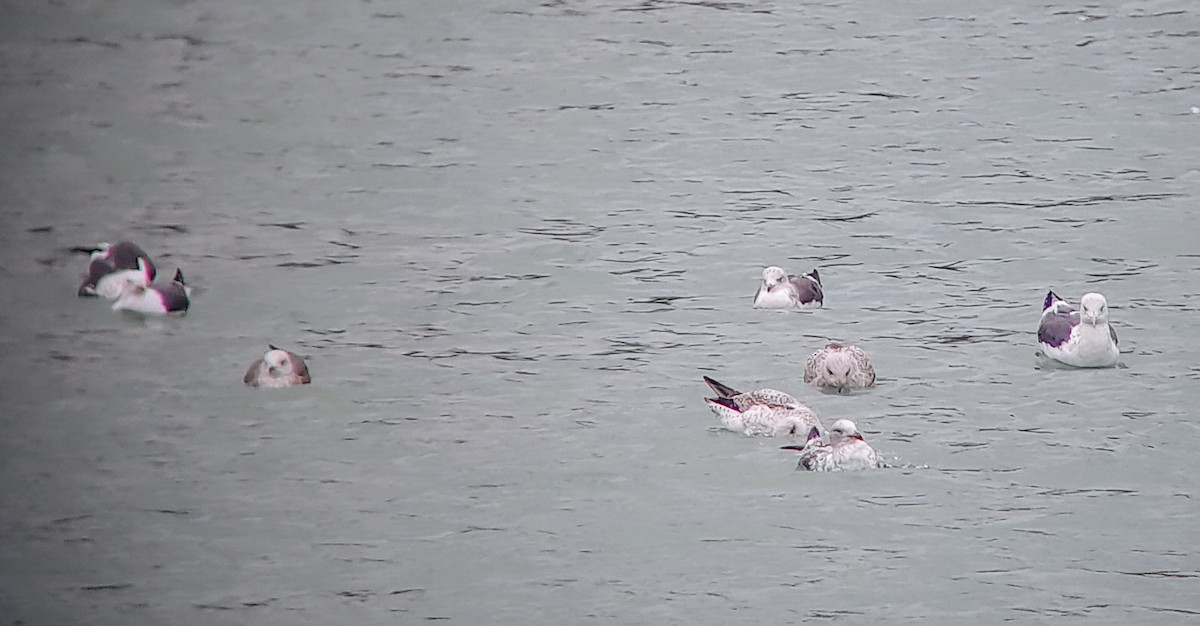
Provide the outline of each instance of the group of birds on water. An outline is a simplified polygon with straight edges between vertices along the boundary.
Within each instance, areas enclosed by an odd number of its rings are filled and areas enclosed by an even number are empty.
[[[79,296],[97,296],[115,301],[111,308],[117,311],[129,311],[146,315],[162,315],[186,312],[190,304],[191,288],[187,286],[181,270],[177,268],[173,277],[168,283],[152,284],[158,272],[153,262],[143,249],[131,242],[125,241],[115,244],[102,243],[94,248],[80,249],[90,253],[87,275],[77,291]]]
[[[77,292],[79,297],[101,297],[113,301],[112,310],[149,316],[184,315],[191,305],[192,288],[187,285],[181,270],[177,268],[171,280],[154,284],[157,272],[153,261],[141,247],[129,241],[122,241],[115,244],[102,243],[94,247],[75,249],[90,254],[87,273]],[[276,388],[307,384],[312,381],[307,365],[299,355],[269,344],[267,351],[250,365],[242,381],[249,387]]]
[[[744,393],[706,376],[704,380],[717,396],[705,400],[724,428],[750,436],[805,436],[805,444],[782,447],[799,453],[798,468],[817,471],[868,469],[882,466],[879,456],[851,419],[837,419],[823,435],[823,427],[815,412],[788,393],[765,387]],[[187,313],[192,291],[178,268],[169,282],[155,284],[156,267],[144,250],[128,240],[113,244],[103,243],[93,248],[79,249],[90,253],[87,275],[78,290],[79,297],[96,296],[114,301],[112,309],[151,316]],[[1078,311],[1050,290],[1045,299],[1038,330],[1038,344],[1044,356],[1070,366],[1086,368],[1115,366],[1119,355],[1117,334],[1108,323],[1108,306],[1105,297],[1097,292],[1083,295]],[[819,389],[845,394],[873,387],[877,378],[867,353],[857,346],[831,342],[812,354],[806,362],[803,381]],[[762,270],[762,282],[754,298],[755,309],[820,309],[825,296],[817,268],[804,275],[788,275],[784,269],[773,265]],[[302,356],[269,344],[267,351],[250,365],[242,380],[248,387],[275,388],[309,384],[312,378]]]
[[[822,433],[822,425],[815,412],[788,393],[766,387],[743,393],[704,375],[704,380],[717,396],[705,400],[724,428],[750,436],[804,436],[805,444],[782,446],[799,453],[798,469],[821,471],[873,469],[885,466],[878,454],[851,419],[837,419],[827,430],[827,440]],[[1043,356],[1071,367],[1094,368],[1115,366],[1119,355],[1117,334],[1108,321],[1108,306],[1104,295],[1095,292],[1083,295],[1079,311],[1050,290],[1044,302],[1038,330],[1038,343]],[[805,365],[803,381],[821,390],[845,394],[875,386],[875,371],[865,351],[854,345],[830,343],[810,355]],[[781,267],[771,266],[762,270],[762,282],[754,298],[754,308],[819,310],[823,305],[823,289],[817,268],[804,275],[789,275]]]

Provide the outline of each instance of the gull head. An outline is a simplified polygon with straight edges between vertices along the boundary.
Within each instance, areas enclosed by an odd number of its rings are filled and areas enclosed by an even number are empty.
[[[768,288],[774,287],[787,281],[787,274],[782,268],[775,266],[766,267],[762,272],[762,278],[764,285]]]
[[[1081,320],[1086,323],[1095,326],[1107,322],[1108,314],[1107,302],[1104,296],[1098,293],[1088,293],[1083,296],[1080,303],[1081,307]]]
[[[838,350],[829,353],[824,360],[825,374],[828,386],[837,387],[840,392],[845,393],[849,392],[851,385],[850,379],[855,363],[852,355],[844,351]]]
[[[281,350],[273,347],[263,356],[263,361],[267,366],[269,374],[273,377],[286,377],[292,375],[295,370],[295,365],[290,355],[287,351]]]
[[[848,419],[837,419],[831,426],[829,430],[831,443],[836,443],[843,440],[852,438],[862,440],[863,438],[855,423]]]

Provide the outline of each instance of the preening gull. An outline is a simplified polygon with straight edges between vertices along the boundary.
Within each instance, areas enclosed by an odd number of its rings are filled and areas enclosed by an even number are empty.
[[[788,308],[811,309],[821,308],[823,304],[823,292],[818,271],[814,268],[809,274],[798,276],[789,276],[781,267],[771,266],[762,270],[762,282],[754,297],[754,308],[764,308],[769,309]]]
[[[164,315],[170,313],[185,313],[190,305],[190,287],[186,286],[181,270],[177,269],[171,281],[164,285],[147,287],[128,280],[123,282],[117,299],[112,308],[117,311],[130,311],[147,315]]]
[[[132,242],[122,241],[115,244],[101,243],[91,253],[87,275],[77,291],[78,296],[100,296],[111,300],[117,298],[123,285],[127,280],[143,286],[148,286],[154,279],[156,272],[153,262],[141,248]]]
[[[312,381],[306,364],[300,356],[292,352],[280,349],[270,344],[268,351],[251,365],[244,375],[243,382],[250,387],[277,388],[308,384]]]
[[[865,440],[853,421],[846,419],[837,419],[829,429],[830,442],[826,443],[822,441],[820,434],[815,428],[810,431],[805,445],[801,446],[791,445],[782,448],[800,451],[797,469],[814,471],[854,470],[873,469],[880,467],[876,451]]]
[[[705,398],[710,408],[720,420],[724,428],[750,436],[760,435],[772,436],[805,434],[811,429],[820,429],[819,419],[813,411],[785,392],[765,388],[743,393],[705,376],[704,381],[718,394],[717,398]]]
[[[875,372],[865,352],[856,346],[830,343],[813,353],[807,361],[804,374],[804,382],[819,388],[835,390],[841,393],[847,393],[852,389],[866,388],[874,385],[876,377]]]
[[[1080,368],[1109,367],[1115,365],[1119,356],[1118,340],[1116,332],[1108,322],[1108,308],[1106,298],[1100,293],[1087,293],[1080,300],[1081,311],[1077,311],[1053,292],[1049,291],[1046,297],[1038,329],[1038,343],[1044,355],[1058,362]]]

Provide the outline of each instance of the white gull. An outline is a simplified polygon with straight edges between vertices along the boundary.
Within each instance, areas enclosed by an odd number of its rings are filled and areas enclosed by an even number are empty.
[[[818,271],[814,268],[808,275],[790,276],[780,267],[772,266],[762,270],[762,282],[754,297],[754,308],[774,309],[785,308],[814,309],[823,307],[823,291]]]
[[[1108,308],[1106,298],[1100,293],[1086,293],[1080,300],[1081,312],[1076,310],[1050,290],[1046,297],[1038,328],[1038,342],[1043,354],[1051,359],[1071,366],[1084,368],[1109,367],[1115,365],[1119,356],[1118,339],[1115,331],[1108,321]]]
[[[784,449],[799,450],[799,460],[797,468],[813,471],[858,470],[880,468],[877,452],[865,440],[853,421],[846,419],[839,419],[833,423],[829,430],[830,442],[826,443],[822,441],[819,433],[815,428],[810,431],[806,444],[802,446],[783,446]]]
[[[127,280],[147,287],[155,277],[156,269],[151,259],[141,248],[132,242],[122,241],[116,244],[102,243],[91,251],[87,275],[76,292],[78,296],[99,296],[112,300],[118,297],[122,286]]]
[[[189,309],[191,288],[186,285],[181,270],[177,269],[170,283],[157,286],[145,286],[130,280],[123,281],[118,297],[112,308],[116,311],[129,311],[147,315],[165,315],[169,313],[184,313]]]

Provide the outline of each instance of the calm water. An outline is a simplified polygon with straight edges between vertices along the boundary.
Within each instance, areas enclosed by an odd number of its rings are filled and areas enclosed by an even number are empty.
[[[0,614],[8,624],[123,623],[777,624],[790,621],[988,623],[1082,617],[1097,623],[1177,623],[1200,619],[1197,450],[1200,181],[1200,11],[1186,0],[1121,3],[857,3],[602,1],[400,2],[11,2],[0,28],[1,197],[0,262]],[[851,416],[895,467],[873,473],[802,474],[778,442],[720,432],[703,402],[705,373],[736,387],[772,386],[796,393],[827,420]],[[186,318],[143,322],[74,295],[86,261],[69,248],[122,237],[140,242],[167,272],[180,265],[198,291]],[[1122,367],[1094,372],[1039,367],[1033,333],[1047,287],[1075,301],[1087,290],[1103,290],[1122,339]],[[882,384],[850,398],[815,393],[799,381],[804,358],[828,339],[857,342],[873,355]],[[750,309],[762,266],[822,270],[828,308],[810,314]],[[308,356],[314,385],[272,393],[242,387],[241,373],[271,342]]]

